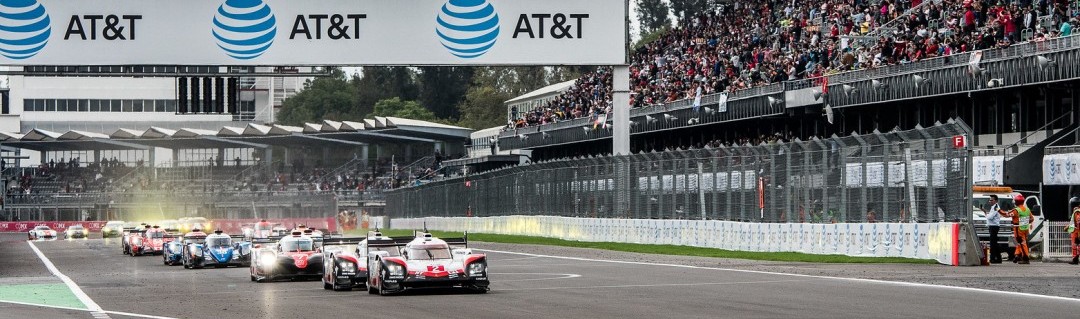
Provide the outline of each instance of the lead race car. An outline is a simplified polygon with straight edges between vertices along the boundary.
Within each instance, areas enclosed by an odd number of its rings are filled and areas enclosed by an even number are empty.
[[[369,266],[368,293],[386,295],[414,288],[461,287],[483,294],[489,290],[486,255],[472,253],[467,244],[467,237],[438,239],[427,233],[419,233],[416,237],[404,245],[398,239],[369,239],[366,244],[366,253],[369,257]],[[394,256],[391,246],[399,248],[400,256]]]
[[[280,279],[305,279],[312,280],[321,278],[323,274],[323,256],[315,245],[316,240],[300,231],[294,231],[288,236],[277,238],[271,238],[253,241],[252,260],[250,268],[250,280],[262,283]]]
[[[183,265],[188,269],[211,267],[227,267],[231,266],[242,267],[247,267],[250,263],[251,251],[250,242],[242,241],[234,241],[234,239],[243,240],[243,236],[230,236],[226,234],[221,230],[217,230],[212,234],[204,236],[200,242],[197,235],[192,237],[193,241],[182,247]]]

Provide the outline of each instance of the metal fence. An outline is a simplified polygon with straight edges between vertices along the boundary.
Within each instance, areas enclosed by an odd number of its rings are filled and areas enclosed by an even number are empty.
[[[628,156],[593,157],[538,163],[388,192],[386,212],[392,217],[536,215],[611,218],[694,219],[777,222],[921,222],[970,220],[971,149],[954,147],[954,136],[970,136],[970,128],[960,120],[949,123],[903,131],[749,146],[722,147],[637,154]]]
[[[1072,259],[1072,242],[1070,234],[1066,231],[1066,227],[1069,225],[1070,221],[1044,221],[1044,231],[1042,257],[1044,261],[1057,260]]]

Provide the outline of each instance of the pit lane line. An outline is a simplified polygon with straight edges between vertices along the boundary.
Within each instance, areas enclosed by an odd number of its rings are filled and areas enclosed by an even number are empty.
[[[725,271],[756,274],[787,276],[818,279],[848,281],[866,283],[900,286],[946,289],[995,294],[1009,296],[1020,296],[1038,299],[1045,299],[1070,302],[1080,304],[1080,298],[1073,298],[1017,292],[993,290],[988,289],[917,283],[858,278],[851,278],[827,276],[798,274],[751,270],[687,265],[610,260],[575,257],[546,255],[475,248],[473,250],[478,251],[548,258],[581,261],[621,264],[669,267],[692,269]]]
[[[65,283],[72,292],[88,309],[82,309],[35,304],[4,301],[0,301],[1,302],[37,306],[61,309],[77,310],[90,312],[95,317],[100,317],[94,314],[103,313],[145,318],[164,319],[175,319],[175,318],[155,316],[104,310],[95,302],[69,277],[60,272],[58,268],[47,258],[39,248],[37,248],[33,241],[26,241],[31,248],[51,273]]]

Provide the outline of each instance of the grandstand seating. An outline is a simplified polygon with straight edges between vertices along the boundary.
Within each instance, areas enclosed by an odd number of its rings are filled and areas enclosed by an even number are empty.
[[[775,0],[733,1],[721,9],[684,21],[676,28],[633,52],[631,64],[632,107],[644,107],[695,98],[700,93],[732,92],[786,81],[821,77],[840,72],[865,70],[977,50],[1010,46],[1017,43],[1070,35],[1067,30],[1077,23],[1076,7],[1066,1],[1005,3],[979,0],[897,1],[882,1],[871,4],[847,1],[817,1],[797,3]],[[600,68],[579,78],[574,85],[544,106],[522,112],[508,128],[542,125],[578,118],[596,118],[611,111],[611,69]]]

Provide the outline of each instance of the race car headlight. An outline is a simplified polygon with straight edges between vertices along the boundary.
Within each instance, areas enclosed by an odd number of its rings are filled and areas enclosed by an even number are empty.
[[[346,261],[342,261],[338,262],[338,264],[339,269],[341,269],[345,271],[350,271],[350,272],[355,270],[354,265],[352,262]]]
[[[473,263],[468,266],[468,271],[471,276],[482,276],[484,273],[486,269],[486,264],[482,263]]]
[[[268,267],[273,266],[276,260],[276,256],[269,254],[265,254],[261,255],[259,260],[261,265],[267,266]]]
[[[404,275],[405,269],[405,268],[398,264],[394,263],[389,263],[385,266],[390,275],[399,276]]]

